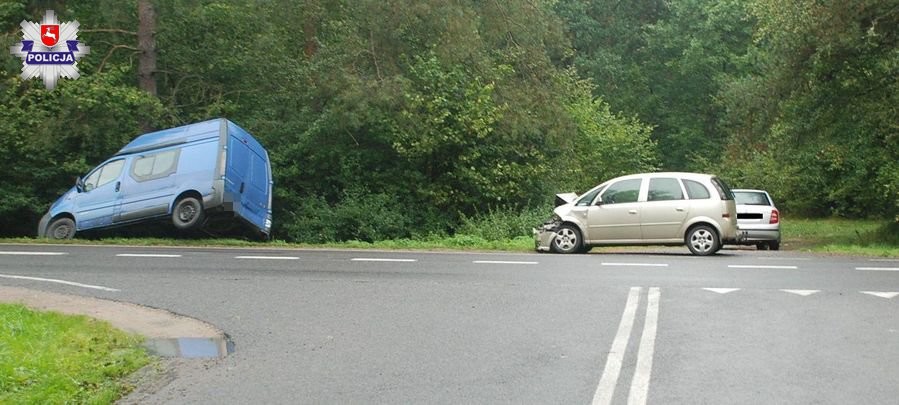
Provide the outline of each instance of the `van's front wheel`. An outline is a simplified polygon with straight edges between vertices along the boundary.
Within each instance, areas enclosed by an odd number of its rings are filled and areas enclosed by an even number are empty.
[[[75,234],[75,224],[73,220],[69,218],[63,217],[64,218],[59,218],[51,222],[47,229],[47,237],[51,239],[72,239]]]
[[[172,212],[172,221],[175,227],[181,230],[188,230],[195,229],[201,222],[204,215],[202,203],[197,198],[187,196],[177,201]]]

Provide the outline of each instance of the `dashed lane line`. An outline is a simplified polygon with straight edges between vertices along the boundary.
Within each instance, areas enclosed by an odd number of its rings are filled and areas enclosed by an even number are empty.
[[[864,271],[899,271],[899,267],[856,267],[855,270]]]
[[[416,262],[418,259],[412,259],[390,258],[354,258],[350,261],[365,262]]]
[[[798,266],[773,265],[728,265],[728,268],[752,269],[798,269]]]
[[[34,277],[11,275],[6,275],[0,274],[0,278],[24,280],[36,281],[54,283],[74,286],[84,288],[93,289],[112,292],[118,292],[121,290],[102,286],[86,284],[63,280]]]
[[[116,254],[116,257],[122,257],[143,258],[179,258],[183,256],[179,254],[137,254],[125,253],[123,254]]]
[[[298,260],[300,257],[290,256],[236,256],[233,258],[238,259],[263,260]]]
[[[618,263],[612,263],[602,262],[601,265],[604,266],[620,266],[643,267],[667,267],[670,265],[666,263],[624,263],[626,262]]]
[[[515,264],[530,265],[534,265],[539,264],[539,262],[533,261],[499,261],[481,260],[477,260],[472,263],[479,264]]]
[[[34,256],[56,256],[67,255],[67,252],[42,252],[38,251],[34,252],[24,251],[0,251],[0,255],[11,255]]]

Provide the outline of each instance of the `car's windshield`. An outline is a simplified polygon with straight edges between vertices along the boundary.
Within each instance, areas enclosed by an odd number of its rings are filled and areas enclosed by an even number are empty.
[[[759,192],[734,191],[735,200],[737,204],[748,205],[771,205],[765,193]]]

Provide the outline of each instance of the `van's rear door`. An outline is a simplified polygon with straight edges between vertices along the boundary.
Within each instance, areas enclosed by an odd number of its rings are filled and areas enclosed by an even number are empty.
[[[263,231],[269,208],[270,172],[267,154],[258,142],[239,127],[229,122],[228,127],[228,156],[226,168],[226,186],[234,197],[234,212]]]

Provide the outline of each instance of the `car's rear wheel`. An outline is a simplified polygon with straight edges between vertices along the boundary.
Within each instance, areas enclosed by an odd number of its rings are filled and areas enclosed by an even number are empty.
[[[582,250],[582,242],[580,232],[577,228],[569,224],[562,224],[559,228],[551,244],[552,250],[557,253],[575,253]]]
[[[699,225],[690,229],[687,234],[685,240],[688,247],[693,254],[701,256],[711,255],[717,252],[720,247],[720,240],[715,230],[711,227],[707,225]]]
[[[53,220],[48,227],[46,235],[51,239],[72,239],[76,233],[75,224],[72,219],[63,217]]]
[[[767,243],[768,247],[771,250],[776,251],[780,250],[780,241],[772,241]]]
[[[188,230],[195,229],[201,222],[204,215],[202,203],[197,198],[188,196],[177,201],[172,212],[172,221],[174,226],[181,230]]]
[[[770,245],[766,242],[759,242],[756,244],[757,250],[768,250],[769,246]]]

